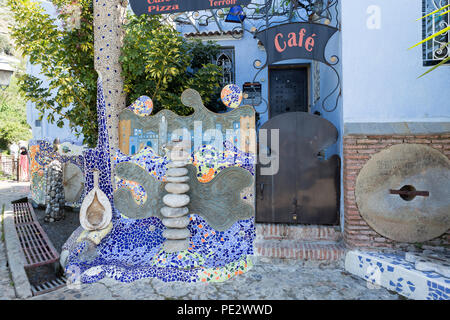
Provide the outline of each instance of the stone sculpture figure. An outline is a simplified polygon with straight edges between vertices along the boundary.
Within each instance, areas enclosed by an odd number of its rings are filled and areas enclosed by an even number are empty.
[[[64,208],[65,202],[63,182],[63,176],[62,165],[60,161],[56,159],[51,162],[48,166],[45,171],[46,177],[46,206],[45,215],[44,221],[49,222],[60,221],[58,220],[64,219]]]
[[[45,216],[44,221],[49,222],[60,221],[58,220],[64,219],[64,211],[65,201],[63,181],[63,169],[61,161],[57,159],[51,161],[45,171],[46,185],[46,195],[45,201],[46,205]],[[59,144],[59,139],[56,138],[54,141],[53,146],[54,151],[57,152]]]

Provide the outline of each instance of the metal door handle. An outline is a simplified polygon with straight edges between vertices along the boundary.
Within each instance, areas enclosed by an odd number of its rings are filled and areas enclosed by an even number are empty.
[[[263,194],[264,188],[264,183],[260,183],[260,192],[261,198],[259,199],[263,200],[264,198],[264,192]]]

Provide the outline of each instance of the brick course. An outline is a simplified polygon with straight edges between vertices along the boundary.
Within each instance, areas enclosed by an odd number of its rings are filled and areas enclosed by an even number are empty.
[[[411,244],[400,243],[384,237],[372,229],[361,216],[358,209],[355,196],[355,191],[356,179],[359,172],[372,155],[393,145],[402,143],[419,144],[424,144],[437,150],[446,155],[450,160],[450,133],[445,134],[421,135],[349,135],[344,137],[343,146],[343,168],[344,204],[344,230],[343,235],[345,244],[349,248],[402,248]],[[443,235],[426,243],[428,245],[450,245],[450,230]]]
[[[343,244],[339,243],[310,243],[293,240],[267,240],[263,241],[257,241],[255,244],[255,253],[257,256],[261,256],[273,258],[288,259],[310,260],[317,261],[335,261],[341,259],[345,253],[345,248]]]
[[[327,226],[294,225],[257,223],[256,228],[255,255],[273,258],[324,261],[335,261],[341,259],[345,253],[345,247],[342,242],[342,234],[339,227]]]

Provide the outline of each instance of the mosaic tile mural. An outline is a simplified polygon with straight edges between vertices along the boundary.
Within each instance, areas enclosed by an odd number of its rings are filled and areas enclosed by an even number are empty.
[[[48,140],[30,140],[29,145],[30,169],[30,173],[31,181],[30,185],[31,191],[31,197],[35,204],[41,205],[45,205],[45,190],[46,186],[45,177],[45,169],[50,162],[57,159],[63,163],[71,163],[75,165],[84,173],[84,160],[81,153],[84,148],[69,141],[62,141],[58,152],[53,151],[53,141]],[[83,199],[83,195],[79,200],[74,203],[66,203],[66,205],[77,207],[79,207]]]
[[[165,239],[162,235],[165,228],[160,219],[154,216],[142,219],[128,219],[114,206],[112,185],[109,179],[110,166],[125,162],[131,162],[146,170],[156,180],[164,182],[168,159],[159,153],[159,148],[145,143],[143,147],[131,154],[131,148],[117,150],[114,163],[110,163],[108,153],[108,132],[105,119],[105,106],[101,80],[98,81],[98,93],[99,140],[97,148],[85,151],[84,158],[86,165],[86,192],[92,189],[92,169],[100,169],[100,188],[110,199],[113,211],[113,229],[95,248],[94,254],[87,241],[77,241],[81,230],[77,230],[62,248],[69,251],[65,270],[72,279],[77,279],[83,283],[91,283],[107,277],[123,282],[130,282],[143,278],[153,277],[166,281],[203,282],[224,281],[236,275],[242,274],[252,267],[250,256],[253,255],[253,242],[255,238],[254,216],[234,222],[227,230],[219,231],[211,227],[204,218],[191,211],[188,217],[190,221],[188,226],[191,236],[188,249],[180,252],[168,253],[161,249]],[[234,166],[243,168],[254,177],[254,153],[241,151],[238,137],[235,141],[227,140],[223,142],[224,149],[218,153],[212,145],[202,144],[198,149],[192,150],[191,157],[193,165],[197,168],[197,177],[200,182],[209,182],[223,169]],[[116,189],[123,188],[130,190],[137,205],[156,195],[146,193],[142,186],[133,181],[116,178]],[[142,119],[149,116],[139,114],[139,108],[134,103],[128,110],[134,115]],[[243,200],[253,202],[253,189],[252,188],[241,194]],[[248,117],[248,108],[243,116]],[[231,129],[234,121],[229,121]]]
[[[398,293],[410,299],[421,300],[450,300],[450,279],[434,272],[428,272],[416,270],[413,263],[406,261],[404,253],[363,252],[355,250],[348,252],[346,256],[345,267],[346,270],[368,281],[368,284],[374,286],[378,285]]]

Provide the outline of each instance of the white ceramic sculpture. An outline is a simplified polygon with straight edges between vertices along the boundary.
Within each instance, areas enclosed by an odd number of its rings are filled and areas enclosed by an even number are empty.
[[[90,231],[99,230],[103,229],[107,227],[111,221],[112,217],[112,210],[111,205],[108,198],[104,193],[99,187],[99,172],[94,170],[94,186],[92,190],[86,195],[80,209],[80,223],[83,228]]]

